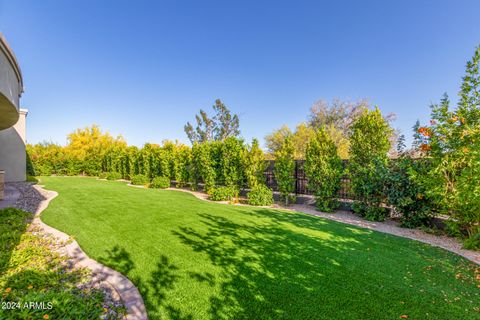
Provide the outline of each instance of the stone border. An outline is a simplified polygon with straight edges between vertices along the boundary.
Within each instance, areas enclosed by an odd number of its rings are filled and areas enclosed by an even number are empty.
[[[318,211],[310,205],[304,204],[294,204],[287,208],[276,205],[270,206],[267,208],[279,209],[312,215],[338,222],[380,232],[414,240],[449,251],[465,258],[470,261],[480,265],[480,252],[466,249],[463,249],[462,244],[458,239],[445,236],[439,236],[427,233],[419,229],[412,229],[402,228],[396,225],[397,223],[393,221],[378,222],[368,221],[349,212],[343,211],[332,213],[326,213]],[[206,194],[198,191],[192,191],[185,189],[169,188],[166,190],[171,190],[190,193],[200,200],[224,204],[229,204],[226,202],[217,202],[209,200]],[[248,206],[247,204],[235,204],[233,205]]]
[[[54,228],[49,226],[41,221],[40,216],[41,212],[47,208],[50,201],[54,199],[59,194],[54,191],[48,191],[51,195],[41,202],[35,213],[33,223],[41,227],[44,231],[65,242],[66,244],[62,250],[72,259],[77,266],[90,269],[95,277],[111,286],[119,295],[126,308],[126,314],[125,319],[130,320],[146,320],[148,319],[146,310],[143,299],[138,290],[130,280],[120,273],[88,257],[75,240],[66,234]],[[35,186],[44,190],[40,185]]]

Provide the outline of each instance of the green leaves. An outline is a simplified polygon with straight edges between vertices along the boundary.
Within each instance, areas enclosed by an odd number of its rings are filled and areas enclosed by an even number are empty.
[[[306,158],[304,168],[308,181],[308,189],[315,193],[317,209],[321,211],[330,212],[337,208],[338,204],[336,197],[338,191],[340,187],[340,180],[343,172],[341,160],[337,154],[337,148],[331,137],[327,132],[323,126],[315,132],[315,134],[308,144],[306,150]]]
[[[364,110],[363,112],[353,124],[350,143],[350,159],[348,169],[351,181],[352,188],[358,201],[353,207],[355,212],[371,220],[383,220],[387,212],[382,205],[385,199],[384,192],[383,192],[388,160],[387,154],[390,148],[390,143],[389,138],[392,134],[392,130],[378,108],[374,110]]]
[[[281,147],[275,151],[275,163],[274,172],[278,187],[282,197],[285,201],[285,204],[288,205],[291,197],[291,193],[293,193],[295,189],[295,180],[294,175],[295,171],[294,148],[291,136],[286,136],[282,143]]]
[[[460,99],[456,108],[451,110],[448,96],[444,94],[440,104],[432,106],[430,125],[418,128],[417,144],[430,161],[431,166],[420,182],[430,197],[435,200],[442,213],[450,216],[451,229],[456,230],[456,234],[467,238],[465,245],[471,248],[480,248],[480,242],[478,234],[480,233],[480,189],[478,181],[480,181],[480,75],[479,71],[480,51],[480,46],[476,51],[471,61],[467,63],[466,71],[459,94]]]

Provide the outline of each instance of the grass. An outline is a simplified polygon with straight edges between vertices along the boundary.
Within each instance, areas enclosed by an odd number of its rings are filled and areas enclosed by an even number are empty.
[[[0,294],[1,298],[0,319],[97,319],[101,316],[110,319],[112,314],[103,312],[103,292],[82,285],[86,280],[86,271],[82,269],[71,270],[66,267],[65,258],[50,249],[58,244],[51,238],[38,232],[38,229],[28,226],[33,214],[11,208],[0,210]],[[30,303],[38,303],[36,307]]]
[[[217,204],[199,200],[190,194],[176,191],[132,188],[121,182],[96,180],[92,178],[45,177],[40,180],[47,189],[59,191],[59,195],[42,214],[43,221],[75,237],[89,256],[127,275],[139,288],[144,298],[150,319],[396,319],[406,315],[411,319],[480,319],[480,282],[475,281],[475,266],[458,256],[437,248],[414,241],[354,227],[304,214],[278,210]]]

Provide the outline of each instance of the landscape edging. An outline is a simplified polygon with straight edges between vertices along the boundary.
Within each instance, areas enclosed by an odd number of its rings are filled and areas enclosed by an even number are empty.
[[[125,306],[126,310],[125,320],[147,320],[148,318],[143,299],[135,285],[126,277],[120,273],[90,258],[81,248],[77,242],[68,235],[44,223],[40,218],[40,213],[48,207],[50,201],[54,199],[59,194],[54,191],[49,191],[52,195],[47,198],[40,203],[35,213],[33,223],[41,227],[45,232],[53,235],[53,236],[66,243],[64,247],[65,254],[72,258],[76,266],[90,269],[92,273],[102,281],[107,283],[117,292]],[[40,185],[36,187],[44,189]]]

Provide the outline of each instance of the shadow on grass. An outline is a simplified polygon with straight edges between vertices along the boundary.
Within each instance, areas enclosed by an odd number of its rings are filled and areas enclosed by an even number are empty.
[[[337,272],[349,254],[357,250],[361,251],[364,245],[355,238],[353,232],[358,230],[339,229],[335,234],[331,234],[331,229],[321,227],[328,225],[325,221],[307,216],[276,211],[259,209],[253,212],[245,211],[246,215],[267,218],[261,225],[238,223],[221,216],[206,214],[200,214],[202,224],[207,227],[207,231],[198,231],[192,228],[183,227],[173,233],[196,252],[206,253],[212,264],[221,268],[219,280],[208,274],[191,274],[192,278],[213,286],[218,283],[221,293],[210,298],[210,319],[236,319],[291,318],[296,319],[342,317],[342,311],[327,306],[338,306],[338,295],[342,293],[342,282],[354,280],[346,277],[343,271]],[[341,291],[329,294],[327,290],[337,290]],[[346,310],[343,316],[351,315]]]
[[[150,319],[162,319],[166,318],[170,319],[183,320],[193,319],[191,315],[182,315],[181,311],[168,303],[166,298],[169,290],[173,289],[174,285],[178,278],[178,267],[171,263],[165,255],[160,256],[154,270],[150,275],[147,281],[139,277],[132,274],[132,272],[136,267],[129,253],[123,248],[115,245],[112,249],[108,250],[105,257],[98,258],[99,262],[112,268],[118,271],[129,278],[138,288],[143,298]]]

